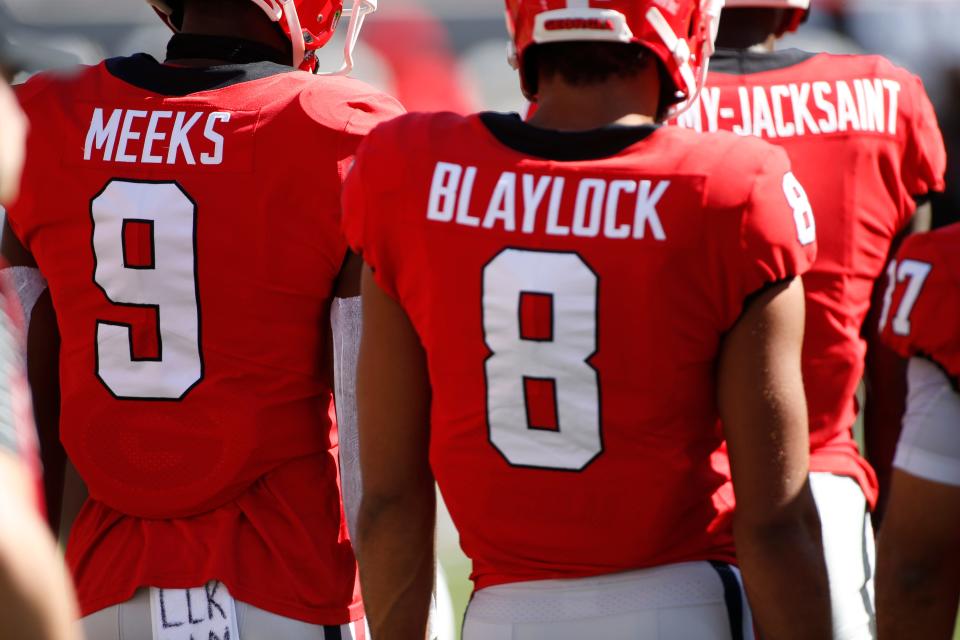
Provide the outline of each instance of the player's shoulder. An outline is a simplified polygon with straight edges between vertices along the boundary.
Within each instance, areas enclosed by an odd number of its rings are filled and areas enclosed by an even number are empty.
[[[702,133],[680,127],[662,127],[657,135],[662,135],[660,142],[664,147],[674,150],[672,156],[676,158],[675,170],[678,174],[702,175],[705,181],[705,204],[709,207],[724,208],[734,208],[742,205],[750,196],[758,179],[769,171],[781,171],[781,175],[789,171],[790,165],[788,155],[782,148],[756,137],[738,135],[728,131],[706,132]]]
[[[449,112],[411,112],[383,122],[373,128],[364,143],[365,148],[388,155],[390,151],[407,153],[412,147],[422,151],[431,147],[436,148],[439,143],[457,145],[467,143],[466,136],[476,135],[477,127],[473,126],[471,117]]]
[[[904,357],[920,355],[933,359],[953,375],[960,375],[960,334],[955,323],[944,320],[960,314],[960,223],[931,232],[913,235],[904,241],[888,271],[888,287],[880,327],[883,340]]]
[[[936,278],[955,283],[960,296],[960,223],[956,223],[931,232],[910,235],[904,241],[897,253],[896,259],[899,263],[908,260],[926,263],[937,268]]]
[[[908,99],[899,102],[909,104],[916,94],[926,94],[921,78],[909,70],[896,64],[884,56],[875,54],[847,54],[819,53],[813,58],[816,62],[816,73],[849,80],[893,82],[899,92],[906,95]]]
[[[679,166],[687,168],[701,167],[701,171],[712,174],[720,174],[731,177],[741,174],[746,169],[760,167],[771,154],[787,156],[783,150],[758,137],[738,135],[729,131],[701,132],[681,127],[665,126],[659,128],[657,134],[660,144],[678,150]]]
[[[467,130],[470,126],[473,119],[480,116],[464,116],[454,112],[416,112],[406,113],[392,120],[378,126],[376,132],[378,136],[401,136],[418,135],[425,132],[433,132],[453,134]]]
[[[298,102],[306,115],[316,123],[363,136],[378,124],[394,118],[404,113],[404,109],[395,98],[361,81],[352,78],[340,76],[321,76],[300,72],[288,74],[289,80],[297,90]]]
[[[31,76],[26,82],[13,86],[14,91],[21,106],[25,111],[29,111],[48,100],[58,100],[67,95],[75,95],[78,88],[90,83],[96,76],[103,72],[105,66],[101,63],[97,65],[83,65],[68,70],[46,71]]]
[[[815,67],[818,73],[826,72],[833,76],[847,76],[865,78],[883,77],[898,78],[914,77],[911,72],[895,64],[882,55],[872,54],[847,54],[841,53],[819,52],[810,58],[811,67]]]

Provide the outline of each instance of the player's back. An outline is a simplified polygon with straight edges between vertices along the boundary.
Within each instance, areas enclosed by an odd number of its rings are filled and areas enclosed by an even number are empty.
[[[786,149],[798,179],[805,187],[817,217],[819,250],[816,264],[804,278],[807,301],[807,319],[803,363],[811,425],[812,469],[855,477],[872,505],[878,488],[873,471],[859,455],[850,431],[857,415],[855,391],[863,373],[866,344],[861,335],[876,278],[881,274],[893,238],[907,226],[920,198],[943,188],[945,154],[935,115],[918,78],[877,56],[840,56],[787,50],[765,53],[720,49],[711,60],[710,76],[697,105],[677,120],[681,125],[704,131],[730,130],[738,134],[760,137]]]
[[[734,561],[730,524],[733,496],[726,459],[716,454],[722,442],[715,399],[716,358],[722,335],[737,321],[745,300],[767,283],[790,277],[805,267],[813,246],[812,223],[798,195],[795,212],[785,201],[784,188],[793,186],[785,153],[761,142],[719,133],[705,145],[698,134],[674,128],[618,127],[580,133],[562,133],[530,127],[514,116],[487,114],[466,118],[443,114],[407,116],[375,130],[364,144],[344,195],[347,238],[372,268],[379,284],[404,307],[425,348],[432,390],[431,465],[473,565],[478,589],[504,582],[584,576],[690,560]],[[399,160],[412,141],[421,141],[418,155]]]
[[[104,557],[131,554],[140,579],[156,581],[158,571],[189,587],[215,576],[225,580],[235,596],[258,604],[263,598],[248,592],[271,588],[269,576],[283,566],[304,571],[271,594],[273,611],[310,620],[324,607],[329,612],[355,607],[353,556],[344,538],[337,481],[336,440],[328,415],[332,387],[326,371],[326,313],[347,249],[339,230],[339,193],[344,167],[369,123],[399,111],[392,100],[353,80],[320,78],[269,62],[195,69],[165,65],[141,55],[110,60],[68,78],[40,77],[23,87],[19,95],[33,123],[23,197],[10,211],[11,225],[48,280],[61,334],[62,438],[93,498],[79,518],[69,555],[79,580],[84,611],[136,584],[125,575],[111,582],[102,576]],[[225,548],[210,555],[211,540],[157,524],[154,519],[193,517]]]

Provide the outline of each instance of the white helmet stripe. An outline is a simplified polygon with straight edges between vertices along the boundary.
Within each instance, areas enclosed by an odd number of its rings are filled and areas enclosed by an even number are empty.
[[[267,14],[268,18],[277,23],[282,17],[282,10],[280,5],[273,0],[251,0],[256,4]]]
[[[298,68],[304,60],[306,48],[303,32],[294,0],[279,0],[287,20],[293,51],[293,67]]]
[[[567,3],[567,8],[589,8],[589,0],[567,0],[566,5]]]
[[[811,5],[811,0],[726,0],[726,6],[730,8],[749,7],[782,8],[803,9],[801,10],[809,9]]]

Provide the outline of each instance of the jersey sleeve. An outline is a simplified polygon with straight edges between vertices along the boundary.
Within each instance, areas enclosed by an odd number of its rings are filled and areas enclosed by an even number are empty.
[[[17,199],[5,208],[6,218],[17,237],[26,249],[30,250],[31,233],[40,222],[36,218],[39,213],[36,208],[36,196],[44,187],[45,176],[49,175],[50,160],[44,159],[50,155],[45,146],[47,142],[42,132],[51,125],[43,112],[43,98],[54,81],[45,74],[32,77],[28,82],[14,87],[17,98],[30,124],[26,144],[26,151],[20,190]]]
[[[894,467],[922,479],[946,485],[960,487],[960,414],[960,393],[952,389],[949,381],[942,370],[925,359],[912,358],[908,368],[908,388],[907,409],[903,419],[903,428],[893,462]]]
[[[337,161],[337,169],[341,185],[344,184],[352,170],[359,145],[375,127],[381,123],[387,122],[403,114],[404,110],[398,101],[382,93],[373,92],[357,99],[351,103],[353,111],[347,121],[339,140],[336,157]],[[345,250],[350,247],[348,240]],[[343,209],[340,213],[342,221]]]
[[[403,109],[395,99],[361,83],[347,79],[337,79],[331,82],[317,82],[306,90],[303,97],[305,111],[313,121],[322,125],[316,128],[318,137],[315,141],[316,148],[324,154],[324,188],[319,197],[328,205],[333,229],[327,244],[334,252],[331,259],[335,260],[338,270],[348,249],[347,241],[335,230],[342,225],[342,189],[352,166],[357,148],[371,130],[380,123],[388,121],[403,113]]]
[[[904,187],[910,195],[916,198],[925,196],[931,192],[942,192],[945,188],[945,177],[947,157],[943,138],[934,109],[920,79],[911,75],[905,85],[909,88],[913,105],[908,117],[906,146],[903,159],[902,176]]]
[[[346,179],[352,165],[358,147],[365,137],[377,126],[382,123],[387,122],[403,114],[404,110],[398,101],[391,97],[381,93],[371,93],[351,103],[353,112],[347,121],[340,139],[337,156],[340,173],[342,181]]]
[[[741,278],[736,291],[740,302],[770,284],[801,275],[809,269],[816,257],[816,224],[813,210],[802,186],[791,171],[788,157],[782,149],[770,147],[754,181],[749,199],[744,208],[740,224],[738,254],[741,262],[740,267]]]
[[[342,207],[342,229],[351,250],[360,256],[371,269],[375,280],[382,289],[395,300],[399,298],[393,266],[393,253],[403,241],[392,232],[393,222],[387,213],[384,179],[388,174],[380,168],[390,161],[383,157],[391,151],[383,138],[381,129],[376,129],[360,146],[343,188]]]
[[[960,378],[960,329],[954,320],[960,316],[960,277],[956,264],[948,261],[949,251],[956,252],[960,246],[960,226],[954,224],[949,235],[936,232],[911,236],[907,238],[887,271],[884,304],[879,323],[881,339],[903,357],[923,356],[934,361],[956,381]],[[941,244],[953,244],[946,248]]]

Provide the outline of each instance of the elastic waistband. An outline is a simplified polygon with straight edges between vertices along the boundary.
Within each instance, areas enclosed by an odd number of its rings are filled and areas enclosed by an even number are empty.
[[[689,562],[594,577],[559,580],[532,581],[492,586],[476,592],[469,605],[469,615],[476,619],[517,623],[552,622],[621,614],[655,609],[714,604],[725,605],[725,587],[717,570],[708,562]],[[739,580],[739,571],[730,567]]]

